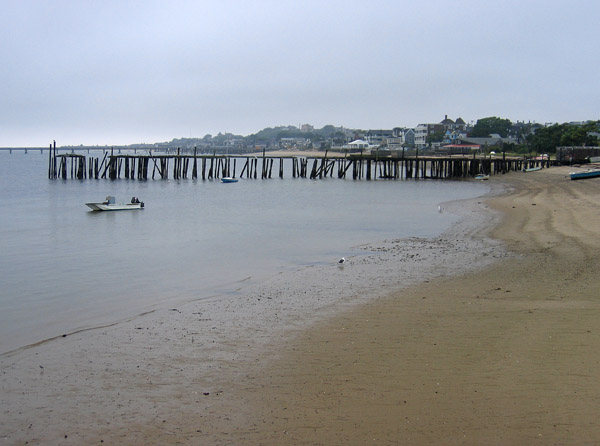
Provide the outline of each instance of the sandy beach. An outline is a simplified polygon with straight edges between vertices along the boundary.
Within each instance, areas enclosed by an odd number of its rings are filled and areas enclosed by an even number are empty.
[[[507,258],[482,271],[449,279],[436,280],[387,297],[327,321],[293,343],[268,380],[273,388],[261,398],[263,411],[256,419],[256,432],[247,433],[247,445],[258,439],[266,444],[510,444],[597,444],[600,438],[598,421],[600,378],[599,363],[600,331],[598,327],[600,286],[596,277],[599,266],[599,182],[574,182],[564,178],[570,168],[556,168],[544,171],[500,178],[515,189],[506,195],[490,198],[487,203],[504,214],[500,225],[492,229],[491,235],[503,241],[518,256]]]
[[[600,311],[598,274],[600,263],[600,181],[570,181],[565,175],[574,168],[564,167],[491,177],[492,194],[481,199],[444,204],[443,212],[460,212],[463,221],[436,239],[391,240],[358,248],[345,266],[322,265],[280,275],[230,298],[194,302],[97,329],[72,334],[0,357],[0,444],[51,444],[328,445],[397,444],[434,445],[597,444],[600,440],[597,414],[600,409]]]

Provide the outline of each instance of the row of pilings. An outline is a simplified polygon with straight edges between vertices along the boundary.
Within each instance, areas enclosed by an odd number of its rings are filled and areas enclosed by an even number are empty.
[[[102,157],[92,157],[71,153],[58,154],[50,148],[48,178],[105,179],[117,180],[121,178],[142,180],[155,179],[197,179],[208,180],[230,177],[236,178],[238,165],[242,165],[239,178],[265,179],[272,178],[274,167],[279,178],[284,178],[284,160],[291,160],[291,175],[295,178],[321,179],[330,177],[372,180],[379,179],[454,179],[474,177],[480,174],[491,175],[535,167],[549,167],[553,161],[506,157],[449,156],[407,157],[387,157],[368,155],[338,155],[328,156],[327,152],[313,156],[268,156],[264,151],[262,156],[202,154],[124,154],[105,151]]]

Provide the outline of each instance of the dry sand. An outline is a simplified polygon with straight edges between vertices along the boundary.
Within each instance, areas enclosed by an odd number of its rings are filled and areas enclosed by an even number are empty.
[[[569,181],[565,176],[572,168],[556,168],[492,177],[489,183],[509,186],[508,192],[469,202],[448,204],[447,208],[460,208],[467,218],[453,230],[434,240],[392,240],[374,247],[361,247],[343,269],[334,265],[308,268],[244,291],[242,295],[191,303],[108,327],[75,334],[0,357],[0,444],[198,444],[205,445],[356,444],[598,444],[600,435],[597,417],[600,407],[599,258],[596,254],[600,244],[600,180]],[[481,213],[487,205],[500,212]]]
[[[515,188],[512,193],[487,201],[506,216],[492,233],[520,256],[504,260],[483,271],[443,280],[436,280],[390,296],[326,321],[310,331],[288,347],[288,352],[274,367],[266,381],[273,387],[263,394],[260,414],[255,419],[256,427],[245,435],[246,444],[375,444],[568,445],[600,444],[600,284],[598,277],[600,258],[600,181],[575,182],[564,179],[569,167],[501,178]]]

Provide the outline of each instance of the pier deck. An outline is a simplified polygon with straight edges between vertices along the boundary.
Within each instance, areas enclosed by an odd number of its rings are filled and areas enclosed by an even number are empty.
[[[143,180],[154,179],[195,179],[210,180],[225,177],[237,177],[238,163],[241,167],[239,178],[265,179],[272,178],[275,165],[277,177],[284,178],[284,161],[291,162],[291,176],[295,178],[320,179],[330,177],[372,180],[381,179],[444,179],[473,178],[479,174],[492,175],[536,167],[544,168],[553,165],[554,161],[502,156],[486,157],[472,155],[432,156],[383,156],[379,154],[346,154],[319,152],[305,156],[281,155],[270,155],[264,151],[262,155],[186,154],[125,154],[105,151],[101,158],[72,153],[57,154],[55,149],[50,151],[48,174],[50,178],[102,179],[106,178],[114,180],[122,178]]]

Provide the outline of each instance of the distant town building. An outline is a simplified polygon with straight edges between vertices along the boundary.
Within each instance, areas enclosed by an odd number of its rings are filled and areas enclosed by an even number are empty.
[[[501,146],[505,143],[510,144],[518,144],[518,139],[514,137],[508,137],[504,138],[497,134],[492,134],[487,137],[467,137],[461,138],[455,142],[458,144],[477,144],[483,148],[488,147],[497,147]]]
[[[390,146],[394,146],[398,144],[402,147],[415,147],[415,133],[414,129],[397,127],[393,129],[393,144]]]
[[[463,119],[459,117],[456,121],[450,120],[446,114],[445,117],[440,123],[432,123],[420,124],[414,129],[415,135],[415,146],[418,148],[423,148],[427,146],[427,136],[434,134],[443,134],[445,139],[447,135],[449,138],[456,139],[461,133],[466,131],[467,125]]]
[[[444,135],[443,144],[455,144],[463,139],[467,137],[467,134],[458,130],[455,130],[447,129]]]
[[[440,124],[444,125],[444,130],[459,131],[459,132],[463,131],[464,132],[465,131],[467,126],[464,120],[460,117],[456,119],[456,122],[451,119],[450,120],[446,114],[444,119]]]
[[[385,146],[390,150],[401,150],[403,146],[403,141],[401,137],[394,136],[394,137],[387,138],[386,141]]]
[[[281,138],[279,141],[279,147],[283,149],[303,149],[308,148],[311,142],[310,139],[302,138]]]
[[[358,139],[360,140],[355,140],[347,144],[344,148],[355,149],[360,149],[360,150],[369,148],[369,144],[368,141],[362,140]]]
[[[437,133],[443,133],[445,129],[444,124],[420,124],[414,129],[415,133],[415,146],[418,148],[423,148],[427,146],[427,136]]]
[[[366,134],[366,138],[368,142],[371,146],[377,146],[386,145],[388,138],[392,138],[394,135],[393,130],[368,130]]]
[[[412,129],[408,129],[404,132],[403,137],[404,141],[403,145],[407,147],[415,147],[415,131]]]

